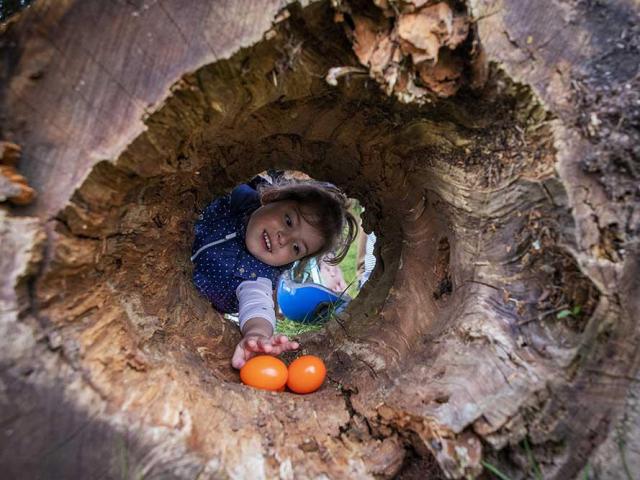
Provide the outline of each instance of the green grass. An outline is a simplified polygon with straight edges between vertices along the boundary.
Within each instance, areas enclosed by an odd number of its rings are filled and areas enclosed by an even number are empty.
[[[539,463],[535,458],[529,444],[528,437],[524,437],[523,442],[524,448],[527,455],[528,460],[530,469],[532,467],[534,474],[535,480],[543,480],[543,478]]]
[[[627,463],[626,456],[625,442],[624,439],[620,438],[618,440],[618,444],[622,465],[625,473],[628,480],[632,480],[633,477]]]
[[[484,467],[498,478],[498,479],[503,480],[511,480],[511,478],[507,476],[507,475],[503,473],[497,468],[490,463],[485,461],[481,461],[481,463]]]
[[[535,480],[543,480],[543,475],[538,461],[534,456],[530,446],[528,437],[525,437],[522,443],[527,457],[528,463],[526,474],[526,478],[531,478]],[[481,464],[496,477],[500,480],[512,480],[509,476],[487,461],[481,460]]]
[[[289,337],[296,337],[304,333],[318,331],[324,328],[324,324],[305,324],[293,321],[286,318],[276,320],[276,325],[275,332],[286,335]]]
[[[346,284],[348,285],[347,292],[353,299],[358,294],[356,270],[357,268],[357,240],[352,243],[346,256],[340,264]]]

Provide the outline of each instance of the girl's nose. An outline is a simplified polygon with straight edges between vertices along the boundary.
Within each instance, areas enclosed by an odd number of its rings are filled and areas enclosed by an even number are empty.
[[[279,246],[283,246],[287,244],[289,239],[288,235],[284,232],[280,231],[278,231],[278,242]]]

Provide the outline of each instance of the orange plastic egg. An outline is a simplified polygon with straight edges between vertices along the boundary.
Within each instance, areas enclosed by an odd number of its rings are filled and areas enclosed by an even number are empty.
[[[240,370],[240,376],[243,383],[256,388],[273,391],[279,391],[284,388],[288,377],[288,373],[286,365],[279,359],[269,355],[262,355],[250,358]]]
[[[326,375],[326,368],[323,361],[319,357],[311,355],[305,355],[296,359],[289,365],[287,385],[290,390],[297,393],[304,394],[316,391],[322,384]]]

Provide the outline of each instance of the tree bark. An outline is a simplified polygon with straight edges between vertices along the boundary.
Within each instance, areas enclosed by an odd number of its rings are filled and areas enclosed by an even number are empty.
[[[149,476],[189,478],[374,478],[475,477],[496,468],[511,477],[573,478],[588,466],[589,479],[638,474],[637,398],[640,292],[639,35],[637,2],[483,1],[435,2],[304,2],[300,5],[276,1],[51,2],[40,0],[2,26],[1,137],[22,147],[19,170],[39,194],[31,206],[2,206],[0,221],[0,406],[0,464],[9,477],[82,477]],[[198,295],[191,283],[190,246],[197,212],[213,198],[265,168],[293,168],[341,186],[365,206],[364,227],[376,230],[378,264],[370,281],[344,315],[329,322],[325,331],[300,338],[304,351],[322,356],[328,364],[328,383],[315,394],[304,396],[256,391],[243,386],[228,362],[240,333]],[[461,28],[441,33],[448,22]]]

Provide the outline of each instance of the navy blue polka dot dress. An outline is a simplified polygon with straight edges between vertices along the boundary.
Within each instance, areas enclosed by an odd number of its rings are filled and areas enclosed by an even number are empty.
[[[195,226],[195,238],[192,250],[192,260],[194,264],[193,281],[200,293],[208,299],[216,310],[223,313],[238,313],[238,301],[235,291],[242,281],[255,280],[259,277],[270,279],[275,289],[277,278],[290,266],[274,267],[264,263],[252,256],[245,246],[246,225],[250,216],[260,205],[258,192],[247,184],[241,184],[229,194],[215,200],[206,207]]]

